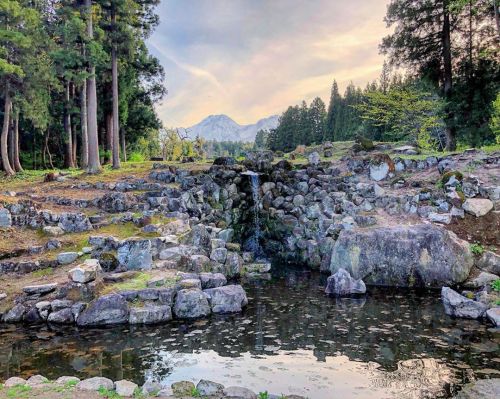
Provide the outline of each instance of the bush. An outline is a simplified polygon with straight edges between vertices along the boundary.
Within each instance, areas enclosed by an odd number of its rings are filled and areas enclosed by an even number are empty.
[[[128,160],[130,162],[144,162],[145,160],[145,159],[144,155],[138,152],[133,152],[129,155]]]

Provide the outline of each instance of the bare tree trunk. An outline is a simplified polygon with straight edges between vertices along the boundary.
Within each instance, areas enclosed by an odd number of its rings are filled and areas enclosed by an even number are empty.
[[[445,110],[446,116],[446,150],[451,151],[455,150],[456,148],[455,128],[453,125],[453,113],[449,105],[452,92],[452,71],[451,48],[450,17],[448,6],[446,0],[443,4],[443,19],[442,38],[444,81],[444,96],[447,102]]]
[[[75,168],[78,168],[77,155],[77,139],[76,118],[74,114],[73,114],[71,119],[72,129],[72,157],[73,163]],[[74,83],[71,83],[71,110],[73,109],[73,105],[75,102],[75,87]]]
[[[5,87],[4,102],[5,100],[4,109],[4,116],[2,132],[0,138],[0,153],[1,151],[3,169],[7,175],[11,176],[15,175],[15,171],[11,167],[8,156],[8,134],[9,130],[10,114],[12,106],[9,84],[10,83],[6,82]]]
[[[13,109],[11,112],[12,118],[11,116],[9,125],[8,142],[8,148],[9,162],[12,168],[15,170],[14,161],[14,124],[15,112]]]
[[[64,128],[65,136],[64,140],[65,146],[65,157],[64,164],[65,168],[74,168],[75,166],[73,160],[72,130],[71,122],[70,107],[70,84],[68,80],[65,84],[65,97],[64,120]]]
[[[121,136],[120,134],[121,139],[122,149],[122,154],[124,162],[127,162],[126,144],[125,137],[125,133],[123,130]]]
[[[14,155],[13,166],[16,172],[22,172],[24,171],[20,162],[20,151],[19,128],[19,111],[17,111],[15,115],[14,124],[13,134],[14,140],[13,144],[14,150]]]
[[[87,81],[87,95],[88,107],[87,112],[88,120],[87,124],[88,130],[88,151],[89,155],[87,172],[93,174],[99,173],[101,171],[101,167],[99,159],[98,134],[97,121],[97,99],[95,73],[95,66],[91,65],[89,69],[90,76]],[[93,38],[92,10],[91,7],[92,3],[91,0],[85,0],[85,8],[87,19],[87,33],[88,37]]]
[[[51,169],[54,169],[54,167],[52,159],[52,155],[51,155],[48,143],[49,143],[50,130],[50,126],[47,130],[47,133],[45,137],[44,150],[45,151],[47,152],[49,158],[49,162]]]
[[[498,4],[498,0],[493,0],[494,9],[496,25],[497,29],[497,33],[500,38],[500,13]]]
[[[110,154],[113,150],[113,133],[114,135],[113,126],[113,118],[112,113],[110,113],[106,115],[106,126],[105,130],[106,136],[106,149]],[[106,163],[108,163],[111,161],[111,157],[107,157],[106,159]]]
[[[112,52],[112,107],[113,111],[112,115],[113,135],[112,158],[112,167],[116,169],[120,168],[120,151],[119,128],[119,109],[118,76],[118,63],[117,58],[116,45],[113,45]],[[116,21],[116,17],[113,13],[113,23],[117,22]]]
[[[82,86],[80,96],[80,110],[81,114],[80,118],[81,122],[81,158],[80,160],[82,170],[88,167],[88,143],[87,120],[87,83],[85,79]]]

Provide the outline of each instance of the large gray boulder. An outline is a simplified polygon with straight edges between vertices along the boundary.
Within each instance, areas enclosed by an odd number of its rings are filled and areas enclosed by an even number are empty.
[[[125,241],[122,246],[119,247],[117,253],[117,257],[120,264],[128,270],[150,270],[152,267],[152,247],[151,240],[145,239],[133,238]]]
[[[361,279],[357,280],[351,277],[351,275],[344,269],[340,268],[336,273],[328,277],[325,292],[327,294],[338,296],[344,296],[357,295],[366,293],[366,287],[364,283]]]
[[[346,269],[356,279],[362,279],[367,285],[439,287],[446,285],[452,285],[463,282],[468,276],[473,265],[473,257],[470,251],[468,243],[460,239],[453,233],[439,226],[428,224],[417,225],[373,228],[362,230],[345,230],[341,232],[338,239],[333,248],[330,266],[330,270],[333,274],[341,268]]]
[[[101,389],[112,390],[114,389],[114,385],[113,381],[107,378],[103,377],[91,377],[93,378],[86,379],[79,382],[76,386],[76,390],[87,391],[98,391]]]
[[[9,210],[5,208],[0,208],[0,228],[7,228],[12,226],[12,219],[11,214]]]
[[[443,287],[441,291],[441,295],[446,314],[454,317],[476,319],[482,317],[485,313],[487,309],[486,305],[480,302],[469,299],[465,297],[448,287]]]
[[[128,322],[129,314],[129,308],[126,300],[121,295],[115,294],[110,294],[101,297],[90,303],[86,310],[83,311],[79,316],[76,323],[81,326],[95,326],[102,325],[119,324]]]
[[[500,256],[490,251],[485,251],[481,257],[476,263],[476,266],[480,269],[493,274],[500,275]]]
[[[59,220],[58,226],[65,232],[70,233],[88,231],[94,229],[90,221],[86,215],[82,213],[62,213]]]
[[[167,305],[163,305],[161,306],[156,306],[134,307],[130,308],[129,323],[132,324],[154,324],[166,322],[172,319],[171,307]]]
[[[203,291],[208,298],[211,308],[213,313],[228,313],[241,312],[242,308],[248,304],[248,300],[245,292],[241,285],[228,285],[226,286],[209,289]]]
[[[495,307],[488,310],[487,309],[486,315],[489,320],[497,327],[500,327],[500,307]]]
[[[210,306],[207,298],[201,289],[193,288],[191,289],[182,289],[177,293],[173,310],[176,317],[181,319],[188,318],[197,318],[206,316],[210,314]]]
[[[462,208],[468,213],[478,217],[484,216],[492,210],[494,205],[492,201],[488,199],[476,198],[469,198],[463,203]]]
[[[496,399],[500,397],[500,378],[491,378],[493,379],[482,380],[476,381],[466,385],[454,398],[457,399]]]

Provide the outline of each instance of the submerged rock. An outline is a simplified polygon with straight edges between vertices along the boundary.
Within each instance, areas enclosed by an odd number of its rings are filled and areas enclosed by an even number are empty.
[[[361,279],[357,280],[351,277],[351,275],[344,269],[340,268],[336,273],[328,277],[326,286],[325,293],[337,296],[346,296],[366,293],[366,287],[364,283]]]
[[[221,384],[207,380],[201,379],[203,380],[200,380],[196,387],[197,390],[201,396],[220,396],[222,395],[224,390],[224,386]]]
[[[487,306],[483,303],[472,300],[465,297],[448,287],[443,287],[441,291],[441,295],[446,314],[456,317],[463,318],[477,319],[483,316],[487,309]]]
[[[491,378],[493,379],[475,381],[475,382],[466,385],[454,398],[457,399],[496,399],[500,397],[500,378]]]
[[[468,276],[473,264],[473,259],[468,243],[460,239],[453,233],[439,226],[430,224],[374,228],[363,230],[342,231],[333,248],[330,266],[330,272],[334,273],[341,268],[345,268],[355,279],[362,279],[366,284],[388,286],[407,286],[440,287],[463,282]]]
[[[80,314],[77,320],[77,324],[81,326],[90,326],[105,325],[125,323],[128,322],[129,312],[129,308],[126,300],[121,295],[115,294],[110,294],[101,297],[90,303],[87,309]]]

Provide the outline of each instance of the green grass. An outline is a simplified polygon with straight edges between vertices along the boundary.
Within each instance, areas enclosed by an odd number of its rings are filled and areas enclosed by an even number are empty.
[[[17,399],[25,398],[29,398],[30,397],[29,393],[30,393],[32,389],[30,386],[24,385],[16,385],[16,386],[9,388],[6,393],[8,398]]]
[[[52,275],[54,273],[54,269],[51,267],[49,267],[49,268],[37,270],[32,272],[31,275],[36,278],[40,278]]]
[[[100,389],[99,387],[98,393],[105,398],[110,399],[120,399],[123,398],[119,395],[113,390],[109,390],[103,387],[101,387]]]
[[[258,397],[258,399],[268,399],[269,397],[269,395],[267,391],[263,392],[259,392]]]
[[[120,291],[133,290],[138,290],[147,288],[147,282],[151,279],[151,275],[149,273],[141,272],[137,272],[133,277],[125,281],[111,284],[105,286],[102,293],[107,293]]]
[[[201,394],[197,388],[193,388],[191,391],[191,396],[196,398],[201,397]]]
[[[479,243],[471,243],[470,245],[470,249],[473,254],[479,256],[483,254],[484,252],[484,247]]]
[[[491,283],[491,286],[494,291],[499,292],[500,292],[500,279],[497,279]]]

